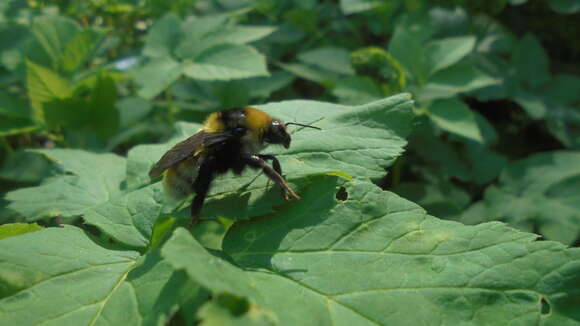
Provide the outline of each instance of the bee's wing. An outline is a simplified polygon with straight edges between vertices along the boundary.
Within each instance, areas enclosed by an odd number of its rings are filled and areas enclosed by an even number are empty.
[[[167,169],[193,156],[198,155],[201,151],[224,142],[228,140],[233,135],[229,132],[215,132],[209,133],[204,131],[200,131],[181,142],[177,144],[163,155],[159,161],[150,169],[149,174],[150,178],[153,179],[159,176]]]

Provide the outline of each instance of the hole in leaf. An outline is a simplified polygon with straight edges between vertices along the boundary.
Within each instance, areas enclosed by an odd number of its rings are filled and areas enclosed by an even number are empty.
[[[348,193],[344,187],[341,187],[336,194],[336,196],[335,196],[337,200],[343,202],[347,200],[348,198]]]
[[[541,300],[541,314],[544,315],[549,315],[551,311],[551,307],[549,303],[545,298],[546,297],[542,297]]]
[[[217,300],[218,304],[223,307],[229,310],[233,316],[240,316],[244,314],[248,311],[250,306],[249,303],[245,298],[236,296],[228,293],[223,293],[217,296]]]

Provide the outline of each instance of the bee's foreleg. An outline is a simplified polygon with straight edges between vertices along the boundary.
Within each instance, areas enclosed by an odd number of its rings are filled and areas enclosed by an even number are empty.
[[[269,178],[279,186],[282,188],[285,193],[290,195],[296,199],[301,199],[289,186],[281,175],[281,167],[278,160],[274,156],[270,155],[248,155],[244,157],[245,162],[250,166],[256,168],[260,168],[266,175]],[[272,160],[274,168],[270,167],[266,162],[265,159]]]
[[[277,172],[283,179],[283,175],[281,166],[279,161],[274,155],[264,154],[257,154],[258,157],[266,161],[270,160],[271,162],[272,160],[272,166],[275,172]],[[286,190],[281,186],[282,196],[286,199],[284,200],[289,200]]]

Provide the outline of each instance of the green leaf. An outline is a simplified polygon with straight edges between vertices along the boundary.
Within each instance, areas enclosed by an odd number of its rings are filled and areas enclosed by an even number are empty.
[[[110,74],[101,73],[91,91],[91,96],[89,101],[89,105],[92,119],[91,126],[100,138],[107,139],[116,133],[119,127],[119,113],[115,105],[117,98],[117,91],[115,82]]]
[[[548,239],[555,240],[568,244],[576,240],[580,232],[580,197],[577,190],[580,179],[580,153],[572,151],[561,151],[557,152],[549,152],[533,155],[526,159],[512,163],[505,168],[500,177],[500,184],[489,187],[485,193],[485,200],[492,218],[504,220],[515,227],[529,231],[537,229]]]
[[[445,325],[470,324],[489,324],[497,321],[516,320],[522,324],[567,322],[571,324],[577,319],[576,308],[580,263],[580,251],[549,241],[536,242],[536,235],[519,232],[498,223],[488,223],[470,227],[429,216],[418,206],[361,179],[344,183],[332,178],[323,178],[312,183],[305,198],[290,209],[235,225],[224,239],[224,249],[245,272],[247,279],[243,284],[255,286],[260,295],[251,298],[253,302],[273,311],[283,325],[313,325],[334,324],[339,320],[345,325],[413,325],[425,322]],[[210,270],[214,264],[223,265],[206,258],[193,260],[194,244],[179,248],[180,256],[171,248],[164,248],[163,255],[176,254],[170,261],[186,265],[189,273],[200,273],[198,269]],[[343,186],[348,197],[345,201],[336,201],[335,194]],[[542,315],[542,298],[550,308],[550,315]],[[228,273],[227,280],[241,277]],[[239,289],[231,283],[228,288]]]
[[[281,89],[291,84],[295,78],[291,74],[287,72],[282,70],[272,72],[271,76],[263,77],[257,77],[245,79],[244,78],[243,82],[247,87],[251,97],[269,97],[272,93]]]
[[[68,45],[78,34],[82,32],[82,28],[73,20],[59,16],[53,15],[48,15],[35,18],[32,25],[32,32],[41,46],[51,59],[53,68],[58,69],[61,65],[65,64],[64,57]]]
[[[120,119],[119,123],[121,127],[127,127],[134,124],[144,121],[146,117],[151,111],[153,107],[150,101],[148,101],[143,98],[135,96],[131,96],[129,97],[125,97],[119,100],[116,104],[119,111]]]
[[[418,90],[417,98],[421,101],[428,101],[440,98],[446,98],[455,96],[460,93],[468,92],[492,85],[497,84],[499,81],[482,72],[471,64],[466,63],[464,64],[457,64],[438,72],[431,76],[428,82],[423,88]]]
[[[259,294],[256,290],[256,284],[253,283],[249,275],[235,266],[207,252],[192,236],[188,231],[183,228],[178,228],[164,246],[161,251],[163,257],[177,270],[185,270],[189,277],[197,283],[216,294],[227,293],[242,297],[256,298]]]
[[[580,76],[568,74],[556,74],[550,81],[543,92],[546,98],[545,100],[554,103],[568,105],[573,105],[580,100]]]
[[[466,138],[479,142],[483,141],[479,128],[476,122],[475,117],[468,106],[455,98],[450,99],[434,101],[427,109],[427,112],[430,118],[442,129]]]
[[[0,116],[25,119],[30,118],[30,109],[26,102],[18,97],[5,91],[0,90]]]
[[[340,7],[342,11],[345,15],[353,14],[370,10],[385,3],[379,0],[340,0]]]
[[[521,39],[514,50],[512,57],[512,65],[514,65],[516,70],[516,78],[522,83],[532,89],[537,88],[545,84],[550,80],[549,59],[545,51],[540,43],[535,36],[528,34],[523,38]]]
[[[350,53],[346,50],[342,48],[330,47],[322,47],[298,54],[298,59],[304,63],[317,66],[319,67],[338,74],[354,75],[354,72],[350,64]]]
[[[426,48],[425,52],[427,55],[427,60],[430,71],[431,74],[448,67],[456,63],[474,50],[476,38],[472,36],[464,36],[462,37],[453,37],[430,42]]]
[[[160,184],[156,184],[148,187],[141,188],[131,192],[117,196],[99,205],[90,208],[85,211],[83,216],[86,223],[95,226],[112,238],[128,247],[135,248],[143,248],[149,245],[152,234],[154,224],[161,213],[162,203],[164,197],[162,188]]]
[[[173,56],[175,50],[180,41],[185,37],[181,27],[181,22],[178,17],[171,13],[167,13],[156,22],[151,28],[147,34],[145,41],[145,45],[143,50],[143,54],[152,58],[163,58]]]
[[[427,81],[429,67],[427,65],[426,54],[426,50],[421,41],[418,37],[406,29],[402,28],[397,28],[389,43],[388,52],[399,62],[404,66],[406,70],[412,74],[417,84],[422,85]]]
[[[557,105],[551,105],[545,120],[549,131],[554,136],[563,144],[567,147],[573,149],[580,149],[580,134],[578,131],[580,127],[580,110],[577,106]]]
[[[515,89],[513,92],[512,97],[515,102],[523,108],[532,119],[542,119],[546,114],[548,110],[546,100],[541,95],[537,94],[521,89]]]
[[[40,127],[29,119],[15,118],[9,118],[0,116],[0,137],[3,137],[28,133],[36,131]]]
[[[289,64],[277,63],[281,68],[301,78],[325,85],[340,79],[336,74],[323,69],[316,66],[298,63],[293,63]]]
[[[580,9],[580,3],[576,0],[547,0],[549,7],[556,12],[562,14],[572,14],[577,13]]]
[[[273,147],[268,148],[267,153],[277,155],[286,177],[291,183],[300,185],[301,179],[311,174],[339,172],[358,177],[378,179],[385,175],[385,168],[391,165],[407,143],[404,139],[410,131],[413,116],[412,109],[413,104],[408,94],[402,94],[364,105],[351,107],[312,101],[286,101],[258,107],[284,121],[293,121],[310,124],[322,128],[322,131],[311,129],[290,127],[292,135],[292,144],[289,150]],[[283,203],[278,189],[268,184],[268,179],[256,171],[249,170],[240,176],[227,174],[215,180],[213,188],[202,213],[204,217],[224,216],[235,219],[265,214],[272,211],[272,207]],[[178,140],[173,140],[165,146],[155,145],[147,145],[137,146],[129,152],[129,163],[130,185],[146,184],[147,180],[147,170]],[[189,133],[183,134],[180,139],[184,139],[196,131],[196,127],[191,126]]]
[[[177,273],[155,252],[140,258],[136,251],[108,249],[79,229],[67,225],[64,228],[49,228],[0,241],[0,287],[1,293],[0,308],[3,312],[0,316],[0,323],[23,325],[52,324],[57,325],[130,324],[157,325],[165,323],[170,313],[174,312],[179,299],[188,296],[183,289],[190,291],[195,289],[185,287],[186,279],[182,274]],[[35,313],[31,314],[28,307],[35,306]]]
[[[69,82],[50,69],[44,67],[36,64],[31,61],[26,61],[27,71],[27,89],[32,106],[34,110],[34,118],[38,121],[43,121],[44,115],[42,111],[44,103],[66,98],[70,96],[72,91]]]
[[[341,103],[348,104],[360,104],[370,102],[379,99],[383,96],[382,90],[376,85],[372,79],[367,77],[352,76],[350,77],[344,78],[337,81],[332,93],[340,99]]]
[[[273,33],[276,29],[275,27],[261,26],[225,26],[217,29],[208,35],[206,36],[209,38],[224,43],[244,44],[256,41],[264,38]]]
[[[135,81],[142,87],[138,92],[139,96],[149,100],[158,95],[167,88],[180,77],[183,71],[183,65],[180,63],[169,58],[160,58],[151,61],[133,73]]]
[[[37,154],[25,151],[14,151],[7,156],[0,170],[0,178],[2,179],[25,183],[35,183],[39,182],[50,174],[50,163],[43,157]]]
[[[75,72],[92,56],[104,37],[103,33],[92,30],[85,30],[85,31],[78,33],[67,45],[62,54],[62,71],[71,73]]]
[[[6,224],[0,225],[0,240],[7,238],[24,234],[38,231],[44,229],[36,223],[29,224],[25,223],[12,223],[10,224]]]
[[[125,159],[113,154],[97,154],[80,150],[62,149],[53,149],[51,150],[38,150],[34,151],[47,157],[61,168],[63,174],[48,179],[39,186],[35,187],[23,188],[7,193],[6,199],[10,201],[9,207],[25,217],[27,221],[32,221],[47,217],[55,216],[70,217],[83,214],[87,209],[108,201],[120,193],[122,184],[125,178]]]
[[[253,48],[248,46],[235,44],[222,44],[210,48],[200,54],[190,63],[186,63],[183,70],[185,75],[193,79],[210,80],[227,80],[250,77],[265,76],[269,76],[264,56],[259,53]]]

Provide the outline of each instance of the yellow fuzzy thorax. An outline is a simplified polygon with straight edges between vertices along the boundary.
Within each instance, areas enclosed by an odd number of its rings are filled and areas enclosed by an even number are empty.
[[[207,132],[211,132],[209,133],[222,131],[226,128],[220,118],[219,112],[217,112],[209,115],[204,124],[202,129]]]
[[[257,109],[250,107],[244,107],[245,115],[245,119],[239,122],[240,125],[245,127],[252,131],[253,134],[257,136],[262,134],[268,127],[271,123],[272,119],[269,115]],[[211,114],[206,120],[204,124],[203,130],[207,132],[219,132],[228,129],[225,127],[235,127],[233,126],[225,126],[223,121],[221,118],[221,112],[217,112]]]
[[[257,109],[249,107],[244,108],[246,113],[246,117],[245,122],[248,129],[258,133],[258,134],[262,134],[267,128],[271,124],[272,118],[267,114]]]

